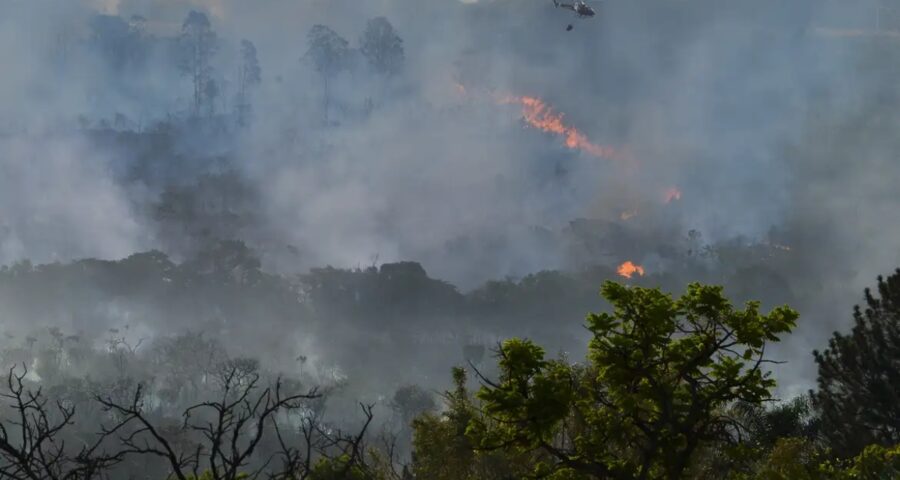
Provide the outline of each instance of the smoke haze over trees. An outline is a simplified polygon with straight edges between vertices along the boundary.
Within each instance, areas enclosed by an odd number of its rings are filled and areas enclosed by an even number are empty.
[[[450,366],[471,363],[489,376],[500,373],[491,356],[499,340],[529,338],[551,353],[583,358],[591,335],[583,326],[584,313],[606,308],[595,293],[606,279],[679,292],[692,282],[722,285],[736,304],[757,298],[766,309],[787,303],[801,314],[796,330],[770,349],[780,397],[843,389],[856,370],[896,357],[895,332],[881,320],[897,315],[883,285],[854,316],[852,307],[865,287],[900,264],[900,233],[896,228],[900,73],[895,67],[900,18],[886,1],[716,2],[597,2],[598,16],[580,21],[542,1],[188,0],[0,0],[0,280],[3,364],[29,367],[24,382],[82,382],[82,393],[113,379],[139,383],[174,365],[216,367],[235,358],[256,362],[262,390],[279,374],[321,391],[344,434],[331,447],[350,448],[369,404],[379,404],[369,434],[399,418],[402,455],[414,444],[412,419],[442,407],[434,392],[446,390]],[[827,394],[809,399],[824,423],[855,421],[828,441],[843,455],[856,456],[868,443],[897,443],[896,430],[877,433],[865,412],[847,413],[860,400]],[[169,394],[171,412],[201,401],[213,371],[153,380],[149,403]],[[858,338],[891,338],[872,361],[853,345]],[[196,391],[172,392],[173,384],[191,384]],[[891,404],[893,389],[875,397]]]

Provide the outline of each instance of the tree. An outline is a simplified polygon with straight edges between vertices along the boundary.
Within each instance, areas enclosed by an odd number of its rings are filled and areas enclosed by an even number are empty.
[[[465,369],[457,367],[453,369],[454,390],[444,393],[446,411],[440,415],[428,412],[418,417],[413,423],[414,434],[412,471],[416,478],[434,480],[485,480],[515,478],[524,478],[532,464],[528,458],[498,449],[491,451],[476,451],[476,446],[466,433],[470,424],[478,414],[477,408],[466,386],[467,377]]]
[[[857,457],[844,460],[831,458],[833,454],[828,449],[824,449],[807,439],[785,437],[778,440],[774,447],[752,473],[727,477],[734,480],[879,480],[896,479],[900,473],[900,446],[889,448],[876,445],[867,446]]]
[[[323,25],[313,25],[307,36],[309,47],[305,57],[311,60],[315,69],[322,77],[323,83],[325,118],[327,123],[329,104],[329,80],[345,68],[350,54],[349,43],[332,29]]]
[[[299,427],[301,438],[296,446],[275,422],[275,430],[278,440],[281,465],[277,474],[270,477],[287,480],[382,480],[388,474],[383,461],[367,444],[367,433],[374,418],[373,405],[359,404],[366,419],[357,433],[347,433],[339,428],[323,423],[317,415],[308,413],[302,416]],[[396,461],[391,455],[386,461],[390,463]]]
[[[240,63],[238,75],[238,89],[236,103],[238,121],[240,125],[245,125],[251,112],[250,97],[250,92],[261,83],[261,69],[258,60],[256,46],[250,41],[245,39],[241,41],[240,52]]]
[[[147,411],[147,396],[139,386],[130,402],[122,402],[108,396],[96,397],[105,409],[120,420],[114,427],[104,429],[104,435],[116,435],[123,448],[122,453],[155,456],[168,463],[174,477],[180,480],[195,478],[214,480],[237,480],[261,478],[262,468],[249,472],[244,472],[252,463],[254,453],[278,414],[303,408],[306,401],[319,397],[315,388],[307,393],[286,392],[280,379],[272,386],[260,389],[260,375],[238,364],[228,363],[217,377],[220,383],[220,394],[218,399],[195,404],[184,411],[182,427],[174,432],[182,437],[199,436],[195,446],[183,447],[185,443],[154,421]]]
[[[824,352],[813,352],[818,368],[817,390],[811,393],[814,404],[821,416],[823,434],[838,454],[846,456],[856,455],[867,445],[874,443],[888,446],[900,443],[900,341],[900,269],[888,278],[878,277],[877,298],[869,289],[865,290],[866,308],[854,307],[854,325],[849,336],[835,332]]]
[[[798,396],[789,401],[767,406],[756,403],[739,402],[728,408],[729,413],[740,426],[736,442],[719,443],[707,446],[700,452],[691,473],[692,478],[715,480],[725,478],[743,479],[748,478],[780,478],[775,473],[786,475],[783,480],[818,477],[804,477],[799,472],[815,472],[828,455],[817,442],[818,422],[812,411],[809,398],[805,396]]]
[[[389,405],[399,417],[404,426],[408,426],[413,419],[427,412],[433,411],[436,406],[431,394],[427,391],[416,385],[406,385],[397,389]]]
[[[738,425],[725,408],[736,402],[759,403],[770,399],[775,382],[764,370],[766,345],[793,329],[798,313],[784,306],[762,315],[757,302],[748,302],[743,310],[734,309],[719,287],[690,284],[685,294],[676,300],[656,289],[629,287],[607,281],[602,288],[602,295],[613,305],[613,313],[589,314],[586,324],[593,336],[584,365],[545,359],[543,349],[530,341],[515,339],[504,342],[499,349],[499,378],[496,382],[480,376],[484,384],[478,394],[482,415],[470,422],[469,433],[481,449],[510,449],[547,455],[548,459],[536,464],[534,475],[562,478],[652,479],[675,479],[687,476],[696,452],[706,444],[733,442]]]
[[[210,95],[209,88],[214,88],[215,84],[212,78],[213,71],[211,61],[218,48],[218,39],[207,16],[203,13],[192,10],[184,20],[178,42],[180,49],[179,67],[183,74],[191,78],[193,89],[193,109],[195,116],[199,114],[205,105],[211,110],[212,104],[208,101],[216,95]]]
[[[90,26],[93,46],[113,69],[122,69],[132,58],[137,47],[137,42],[139,38],[123,18],[113,15],[97,15],[90,19]]]
[[[399,72],[403,65],[404,59],[404,51],[401,39],[389,21],[384,16],[371,19],[367,23],[366,28],[359,41],[361,52],[373,69],[380,74],[391,76]]]
[[[39,389],[35,391],[27,388],[25,382],[27,370],[17,373],[13,367],[7,374],[6,389],[0,395],[0,399],[7,403],[12,412],[11,420],[4,419],[0,424],[0,478],[31,480],[87,480],[104,477],[106,470],[120,462],[124,456],[122,452],[107,452],[107,434],[80,439],[81,448],[74,450],[66,445],[66,438],[74,426],[75,406],[58,400],[53,408],[48,405],[49,400]]]

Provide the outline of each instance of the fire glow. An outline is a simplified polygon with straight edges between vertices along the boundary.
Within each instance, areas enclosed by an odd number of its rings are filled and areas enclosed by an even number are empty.
[[[574,127],[563,122],[563,114],[554,112],[552,108],[539,98],[526,96],[509,96],[500,100],[500,104],[521,104],[523,118],[530,126],[542,131],[556,134],[564,137],[564,143],[567,148],[580,150],[593,156],[603,158],[613,158],[616,154],[616,150],[610,147],[598,145],[589,141],[586,136]]]
[[[618,267],[617,272],[622,277],[630,279],[635,273],[639,276],[643,276],[645,272],[643,266],[637,265],[630,261],[626,261]]]
[[[668,204],[674,201],[680,200],[682,193],[678,188],[672,187],[665,191],[664,196],[665,203]]]

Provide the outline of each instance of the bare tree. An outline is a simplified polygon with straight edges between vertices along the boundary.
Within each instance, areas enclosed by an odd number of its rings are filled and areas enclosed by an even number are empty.
[[[338,428],[331,428],[315,415],[306,415],[301,418],[299,432],[301,437],[299,447],[295,447],[281,427],[276,424],[275,429],[280,448],[279,454],[282,464],[278,472],[268,475],[271,480],[305,480],[311,477],[317,469],[327,465],[336,478],[348,478],[351,471],[370,471],[366,444],[367,432],[374,418],[373,409],[375,405],[359,404],[366,420],[356,433],[348,433]]]
[[[17,374],[15,366],[7,374],[6,391],[0,394],[0,398],[8,402],[12,419],[3,418],[0,427],[0,478],[20,480],[87,480],[106,477],[108,470],[123,459],[124,453],[120,451],[107,452],[105,441],[114,430],[102,433],[90,442],[80,438],[81,447],[68,448],[65,440],[70,426],[74,425],[75,407],[58,400],[52,407],[40,389],[32,390],[26,388],[27,369],[23,367],[22,372]]]
[[[126,453],[158,456],[168,463],[175,478],[182,480],[199,476],[204,472],[214,480],[258,479],[272,459],[264,459],[250,472],[244,471],[253,465],[254,452],[278,413],[302,408],[305,402],[319,396],[315,389],[302,393],[284,393],[280,378],[272,386],[260,389],[258,373],[249,373],[240,366],[233,366],[220,374],[221,390],[218,400],[198,403],[186,409],[178,434],[196,438],[190,450],[171,434],[164,431],[147,412],[146,398],[142,388],[137,388],[130,403],[124,404],[107,397],[97,397],[106,410],[118,416],[119,420],[114,428],[104,430],[105,435],[120,431],[117,437]]]

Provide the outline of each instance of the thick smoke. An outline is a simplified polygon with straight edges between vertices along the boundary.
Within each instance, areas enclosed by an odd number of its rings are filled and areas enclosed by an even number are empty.
[[[551,269],[576,270],[599,263],[609,268],[630,259],[675,287],[695,278],[726,283],[743,297],[792,302],[803,314],[800,330],[776,354],[793,362],[781,376],[800,389],[811,379],[809,350],[822,345],[828,332],[844,326],[861,289],[899,263],[897,230],[888,221],[895,209],[897,76],[892,36],[877,34],[895,27],[875,2],[664,2],[602,2],[598,18],[578,21],[547,2],[506,0],[459,2],[317,0],[41,1],[1,0],[0,48],[6,69],[0,82],[3,134],[0,147],[0,262],[70,260],[85,257],[117,258],[155,247],[179,259],[190,258],[200,244],[193,237],[234,235],[259,251],[266,271],[289,275],[327,264],[346,268],[406,260],[419,260],[430,274],[470,290],[487,280]],[[211,105],[220,115],[235,111],[240,39],[252,39],[258,51],[263,79],[252,95],[252,123],[239,131],[190,123],[191,82],[175,68],[175,39],[189,10],[206,12],[220,41],[213,63],[219,96]],[[350,67],[326,80],[309,63],[307,34],[315,24],[328,25],[355,49],[368,19],[386,16],[404,40],[404,69],[390,78],[372,74],[354,49]],[[247,196],[226,200],[252,218],[235,223],[223,218],[200,234],[161,214],[160,203],[207,174],[235,170]],[[599,158],[565,147],[561,138],[524,125],[519,107],[496,101],[502,95],[542,97],[593,142],[627,152],[627,161]],[[148,39],[131,57],[115,50],[135,27]],[[790,252],[759,262],[758,245],[787,247]],[[686,266],[683,257],[714,246],[718,254]],[[154,135],[148,144],[130,142],[128,131]],[[666,192],[674,187],[682,196],[667,203]]]
[[[37,134],[0,138],[0,263],[6,264],[25,259],[43,263],[87,257],[120,258],[148,246],[144,228],[132,211],[128,196],[109,174],[106,159],[79,138],[42,137]]]

